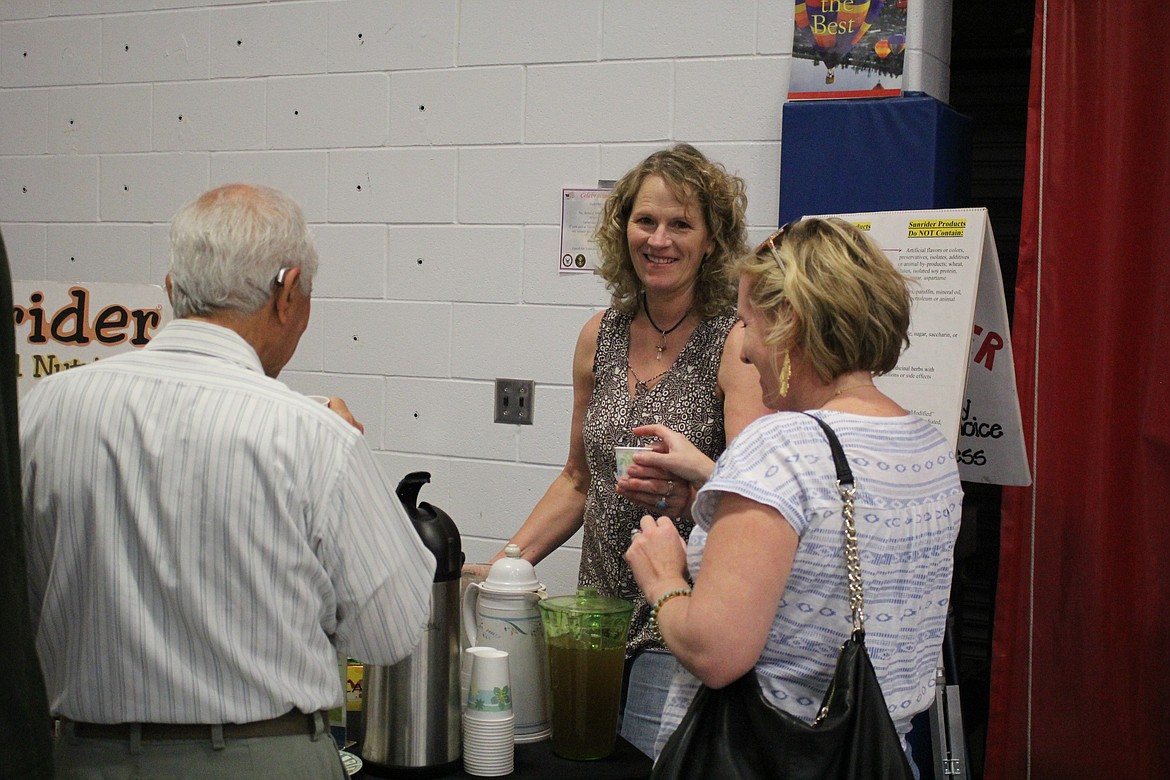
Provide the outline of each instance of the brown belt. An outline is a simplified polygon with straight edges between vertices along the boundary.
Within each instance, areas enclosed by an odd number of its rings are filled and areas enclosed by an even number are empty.
[[[140,740],[196,740],[213,738],[214,725],[204,724],[127,723],[113,724],[104,724],[73,722],[73,735],[83,738],[130,740],[135,727],[140,727]],[[240,724],[222,724],[222,735],[224,739],[238,739],[316,734],[316,728],[313,715],[294,710],[273,719]],[[324,726],[328,724],[327,713],[321,713]]]

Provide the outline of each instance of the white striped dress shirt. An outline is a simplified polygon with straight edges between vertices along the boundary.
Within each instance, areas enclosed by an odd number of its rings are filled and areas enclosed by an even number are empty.
[[[236,332],[204,322],[178,319],[164,328],[145,348],[43,379],[21,402],[21,438],[31,606],[53,714],[85,722],[238,723],[272,718],[295,707],[307,713],[340,705],[339,653],[385,665],[410,654],[427,621],[435,565],[359,433],[331,411],[264,375],[257,353]]]

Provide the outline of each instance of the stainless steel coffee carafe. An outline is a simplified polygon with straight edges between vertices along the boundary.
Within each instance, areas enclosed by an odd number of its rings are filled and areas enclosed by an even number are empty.
[[[462,752],[459,654],[460,590],[462,555],[458,530],[449,515],[428,503],[417,504],[419,489],[431,479],[428,472],[414,472],[401,479],[396,492],[426,546],[436,557],[436,571],[432,591],[430,616],[420,644],[411,655],[393,666],[366,666],[364,672],[364,722],[361,753],[368,775],[421,777],[432,773],[437,775],[458,769]]]

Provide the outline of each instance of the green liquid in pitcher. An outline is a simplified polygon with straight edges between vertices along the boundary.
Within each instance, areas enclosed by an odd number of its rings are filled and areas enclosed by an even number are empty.
[[[570,759],[587,760],[604,758],[613,752],[617,727],[625,653],[624,642],[607,649],[591,649],[568,636],[551,638],[548,644],[550,675],[553,750],[559,756]]]

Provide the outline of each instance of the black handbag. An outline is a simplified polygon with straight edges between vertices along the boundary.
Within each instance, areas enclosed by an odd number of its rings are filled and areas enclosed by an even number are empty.
[[[837,473],[837,484],[844,504],[845,546],[854,632],[840,650],[832,680],[812,725],[775,707],[762,693],[754,668],[721,690],[701,686],[680,724],[666,744],[653,769],[651,780],[747,780],[757,778],[792,780],[835,778],[886,780],[913,777],[864,644],[864,620],[860,564],[853,513],[854,486],[852,473],[837,437],[826,423],[811,414],[829,438]]]

